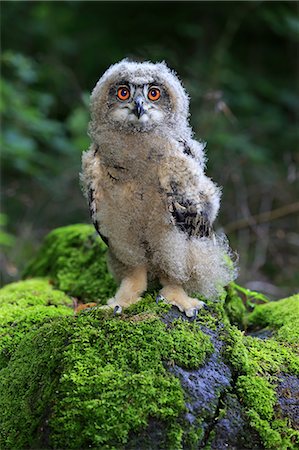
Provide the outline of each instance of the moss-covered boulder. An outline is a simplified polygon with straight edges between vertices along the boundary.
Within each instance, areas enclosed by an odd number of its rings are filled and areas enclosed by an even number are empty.
[[[9,284],[0,290],[0,367],[4,367],[11,356],[26,333],[37,328],[52,318],[72,315],[71,309],[72,301],[64,292],[56,290],[52,287],[47,279],[35,279]]]
[[[48,277],[54,286],[70,295],[79,299],[97,301],[104,304],[114,291],[116,286],[114,280],[107,270],[105,255],[107,247],[99,237],[95,231],[93,226],[89,225],[79,224],[56,229],[47,236],[36,258],[29,264],[24,273],[24,278],[33,277]]]
[[[27,277],[41,276],[9,285],[0,290],[0,448],[11,449],[183,449],[297,449],[299,444],[299,415],[297,406],[299,365],[298,344],[299,296],[271,303],[258,304],[250,314],[246,313],[244,295],[253,304],[252,299],[260,297],[235,285],[230,286],[227,296],[216,303],[208,302],[209,310],[203,311],[196,321],[190,321],[176,309],[162,303],[157,304],[149,293],[138,303],[117,316],[99,306],[113,293],[114,284],[105,267],[105,248],[89,226],[77,225],[56,230],[49,235],[36,260],[32,262],[26,272]],[[100,305],[74,314],[73,297],[86,301],[94,300]],[[230,322],[229,318],[248,330],[243,332]]]

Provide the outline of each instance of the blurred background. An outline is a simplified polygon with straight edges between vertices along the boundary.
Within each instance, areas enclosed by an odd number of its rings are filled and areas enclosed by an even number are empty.
[[[0,242],[3,250],[1,254],[2,285],[20,278],[23,268],[36,251],[45,235],[55,227],[81,222],[89,222],[88,209],[79,187],[78,175],[81,163],[81,152],[89,147],[87,131],[89,94],[98,79],[108,66],[125,57],[157,61],[164,60],[177,71],[191,97],[191,122],[197,138],[207,142],[208,167],[206,172],[223,188],[222,207],[216,226],[228,234],[231,245],[239,254],[240,273],[238,282],[276,298],[296,292],[299,286],[298,161],[299,157],[298,118],[299,107],[298,76],[298,48],[299,26],[298,3],[285,1],[211,2],[101,2],[77,1],[45,2],[1,2],[2,53],[1,58],[1,110],[2,118],[1,141],[1,188],[2,202]]]

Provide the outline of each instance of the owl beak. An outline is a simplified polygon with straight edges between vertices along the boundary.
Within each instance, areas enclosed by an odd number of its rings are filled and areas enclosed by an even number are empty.
[[[139,119],[145,112],[145,111],[143,107],[143,101],[142,97],[137,97],[135,100],[135,106],[133,112],[138,118]]]

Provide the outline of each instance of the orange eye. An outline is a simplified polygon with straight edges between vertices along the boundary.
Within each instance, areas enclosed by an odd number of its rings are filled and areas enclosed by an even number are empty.
[[[151,87],[148,92],[148,96],[149,100],[154,101],[158,100],[160,98],[161,94],[160,89],[156,87]]]
[[[128,87],[126,86],[120,86],[117,91],[117,95],[119,99],[123,101],[127,100],[130,96],[130,91]]]

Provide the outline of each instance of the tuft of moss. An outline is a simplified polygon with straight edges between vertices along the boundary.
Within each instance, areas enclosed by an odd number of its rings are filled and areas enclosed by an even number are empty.
[[[69,331],[66,326],[72,318],[56,318],[36,329],[25,334],[5,367],[1,368],[0,373],[0,448],[7,449],[40,448],[50,448],[40,437],[42,428],[46,429],[48,415],[54,401],[62,367],[61,355],[67,342]]]
[[[262,419],[258,413],[254,409],[250,409],[247,411],[247,415],[250,421],[250,424],[259,434],[263,443],[264,443],[266,449],[272,450],[277,449],[284,450],[294,448],[291,442],[285,442],[282,447],[283,441],[281,435],[277,430],[274,430],[268,420]]]
[[[71,304],[71,299],[64,293],[53,288],[46,279],[33,279],[9,284],[0,290],[0,368],[5,366],[24,335],[31,330],[43,324],[46,320],[67,315],[72,315],[74,311],[69,307]]]
[[[266,379],[260,376],[252,375],[242,375],[237,378],[236,388],[242,403],[247,407],[254,410],[262,419],[271,420],[274,410],[273,410],[276,400],[275,391],[274,393],[273,387]]]
[[[184,394],[179,380],[166,369],[170,365],[176,364],[191,369],[201,366],[213,349],[210,338],[201,331],[198,324],[179,319],[168,325],[160,319],[165,305],[156,313],[157,306],[152,298],[153,311],[146,299],[143,311],[138,316],[129,314],[119,317],[99,308],[89,309],[74,317],[56,319],[27,334],[20,344],[6,367],[0,371],[0,392],[5,392],[0,401],[2,432],[0,443],[6,449],[42,446],[43,436],[48,436],[50,430],[51,440],[48,444],[56,448],[123,448],[129,441],[131,435],[147,429],[152,419],[164,424],[166,449],[181,449],[184,434],[183,415],[185,408]]]
[[[24,272],[24,277],[48,277],[57,288],[72,296],[89,301],[99,301],[99,303],[105,303],[108,298],[115,292],[116,285],[112,277],[107,271],[105,254],[107,247],[96,234],[93,227],[89,225],[79,224],[65,227],[57,228],[46,236],[44,243],[38,254],[28,266]]]
[[[7,285],[0,289],[0,308],[10,305],[11,307],[15,306],[20,310],[23,308],[40,305],[49,306],[53,306],[70,305],[70,299],[64,292],[54,289],[48,279],[44,278],[37,278],[35,279],[15,282]],[[5,313],[4,317],[7,317],[7,313]]]
[[[276,331],[276,339],[283,343],[287,343],[299,351],[299,294],[298,294],[291,297],[277,301],[275,301],[262,305],[256,305],[255,310],[248,316],[248,324],[257,327],[265,327],[267,326]]]

